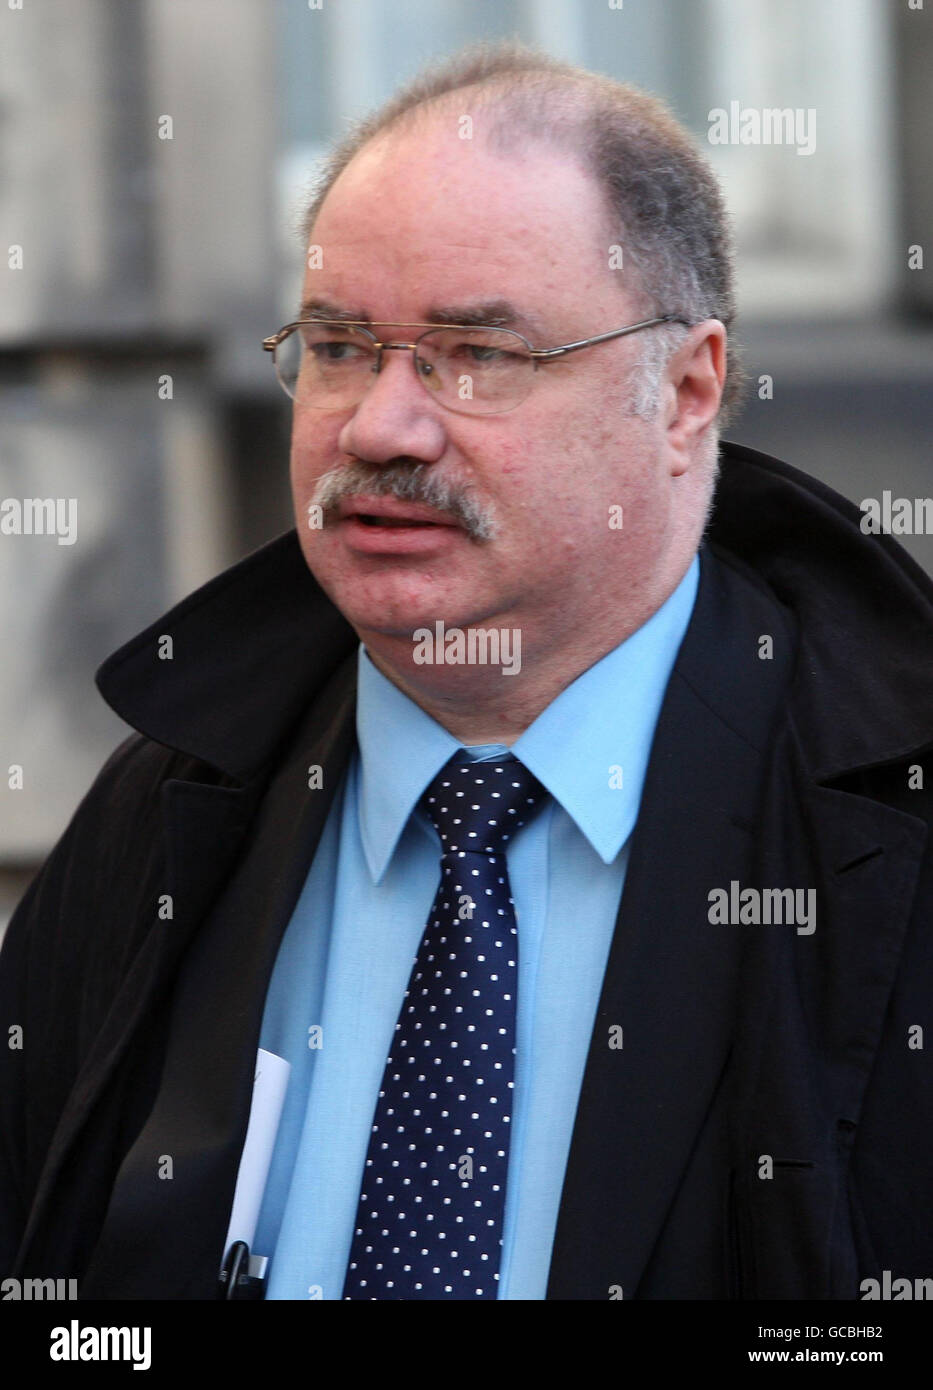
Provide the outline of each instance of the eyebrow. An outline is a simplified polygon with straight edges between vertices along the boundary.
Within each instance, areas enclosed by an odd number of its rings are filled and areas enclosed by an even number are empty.
[[[442,306],[436,305],[429,308],[424,322],[441,325],[504,327],[523,329],[540,337],[543,331],[541,321],[533,313],[521,311],[506,298]],[[297,314],[298,319],[331,319],[336,321],[369,323],[374,321],[364,309],[342,307],[335,302],[316,296],[302,301]]]

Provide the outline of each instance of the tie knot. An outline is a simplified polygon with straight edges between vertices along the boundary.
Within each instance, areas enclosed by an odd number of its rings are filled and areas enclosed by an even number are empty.
[[[428,786],[421,800],[421,806],[438,831],[444,853],[467,853],[494,854],[503,853],[509,840],[538,810],[547,794],[546,789],[520,761],[512,757],[494,762],[469,762],[458,752],[441,770]]]

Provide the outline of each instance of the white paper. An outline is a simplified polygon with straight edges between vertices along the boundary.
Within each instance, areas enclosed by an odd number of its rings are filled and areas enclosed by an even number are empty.
[[[290,1064],[285,1060],[263,1049],[258,1050],[248,1128],[241,1156],[232,1210],[224,1250],[228,1251],[233,1242],[243,1240],[252,1248],[255,1232],[272,1158],[290,1073]]]

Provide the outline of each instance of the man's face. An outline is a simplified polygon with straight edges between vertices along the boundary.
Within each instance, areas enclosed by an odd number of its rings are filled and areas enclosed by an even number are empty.
[[[295,405],[291,457],[292,487],[301,546],[313,574],[365,641],[376,635],[410,641],[413,629],[433,623],[521,628],[525,648],[557,646],[585,626],[602,626],[608,612],[641,608],[669,541],[671,501],[662,422],[646,423],[625,413],[629,370],[639,353],[638,334],[577,352],[537,369],[529,397],[506,414],[468,416],[440,406],[414,375],[411,352],[389,352],[357,407],[328,411]],[[459,140],[454,119],[413,135],[380,139],[364,149],[340,176],[324,202],[310,240],[322,248],[322,268],[307,270],[303,294],[378,322],[431,323],[437,311],[505,299],[517,312],[513,326],[537,347],[566,343],[635,322],[642,315],[608,266],[602,205],[595,184],[574,162],[543,145],[518,160],[496,157],[475,141]],[[479,539],[461,525],[391,529],[328,513],[322,529],[308,527],[308,508],[321,475],[358,461],[375,471],[418,463],[471,501],[492,524],[490,539]],[[384,341],[410,342],[416,333],[396,328],[378,332]]]

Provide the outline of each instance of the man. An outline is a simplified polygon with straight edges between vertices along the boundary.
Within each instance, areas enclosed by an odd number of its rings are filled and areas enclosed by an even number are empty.
[[[509,45],[462,55],[409,87],[336,151],[311,211],[302,311],[267,343],[293,405],[294,531],[207,585],[111,658],[98,676],[105,698],[141,732],[115,753],[11,923],[3,957],[3,1020],[24,1030],[3,1060],[3,1264],[19,1275],[78,1278],[82,1298],[209,1299],[241,1288],[225,1257],[260,1045],[292,1067],[251,1249],[267,1259],[266,1298],[384,1299],[860,1298],[865,1280],[933,1274],[929,1066],[923,1044],[933,980],[929,817],[931,584],[892,541],[862,535],[854,507],[802,473],[717,438],[739,375],[725,348],[733,311],[729,243],[717,186],[682,131],[653,99]]]

